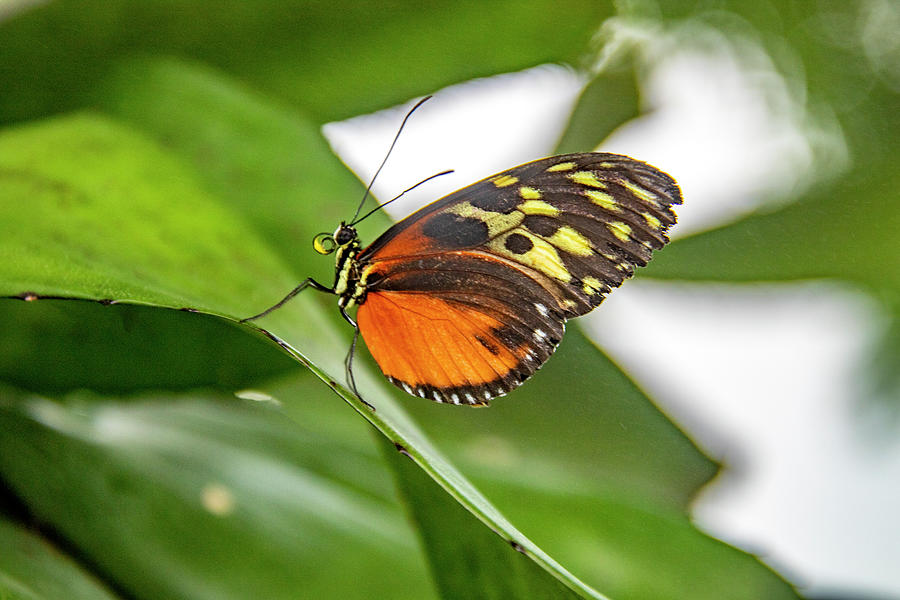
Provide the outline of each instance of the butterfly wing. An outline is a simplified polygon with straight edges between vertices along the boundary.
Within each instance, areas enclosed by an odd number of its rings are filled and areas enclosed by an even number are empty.
[[[591,310],[667,242],[667,229],[676,222],[671,206],[681,202],[681,193],[672,178],[644,163],[616,154],[589,153],[558,156],[533,162],[493,176],[446,196],[397,223],[357,256],[367,293],[357,315],[364,341],[387,377],[408,391],[440,401],[480,404],[511,389],[544,364],[561,338],[565,320]]]
[[[368,348],[386,376],[409,393],[442,402],[461,404],[483,404],[517,386],[548,359],[563,335],[565,317],[557,308],[561,299],[550,281],[517,265],[480,252],[434,254],[411,261],[404,259],[376,262],[379,278],[356,313],[358,325]]]

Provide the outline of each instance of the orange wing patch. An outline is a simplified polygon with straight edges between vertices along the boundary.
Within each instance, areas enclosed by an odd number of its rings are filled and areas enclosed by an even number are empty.
[[[512,349],[495,335],[504,325],[493,317],[470,307],[420,293],[382,291],[369,293],[357,313],[358,324],[367,347],[388,379],[411,394],[437,401],[457,404],[484,405],[493,397],[507,393],[511,379],[516,379],[531,351],[527,344]],[[521,379],[527,375],[523,370]]]

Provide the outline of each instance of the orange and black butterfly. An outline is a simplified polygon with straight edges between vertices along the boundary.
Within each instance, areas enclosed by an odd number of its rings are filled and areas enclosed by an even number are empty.
[[[340,312],[356,329],[387,379],[412,395],[453,404],[484,405],[521,384],[545,363],[561,340],[566,320],[589,312],[668,241],[666,230],[677,221],[671,206],[682,203],[679,188],[672,178],[652,166],[625,156],[606,153],[578,153],[537,160],[487,178],[439,199],[392,226],[364,250],[353,223],[342,223],[333,234],[319,234],[313,244],[320,254],[336,253],[335,281],[331,288],[308,278],[283,300],[254,319],[278,307],[308,286],[337,295]],[[356,321],[346,312],[356,306]]]

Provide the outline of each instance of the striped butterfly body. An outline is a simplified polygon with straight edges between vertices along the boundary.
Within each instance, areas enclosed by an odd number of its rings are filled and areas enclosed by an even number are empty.
[[[354,226],[343,224],[333,233],[318,237],[315,246],[321,254],[336,250],[336,277],[331,289],[308,279],[277,307],[308,284],[338,296],[341,312],[357,329],[386,378],[407,392],[433,401],[482,406],[520,385],[550,357],[563,335],[566,320],[589,312],[668,241],[667,230],[677,221],[671,206],[682,203],[680,191],[673,179],[652,166],[618,154],[584,153],[557,156],[531,162],[479,181],[430,204],[394,225],[363,250]],[[356,306],[356,322],[345,312]]]

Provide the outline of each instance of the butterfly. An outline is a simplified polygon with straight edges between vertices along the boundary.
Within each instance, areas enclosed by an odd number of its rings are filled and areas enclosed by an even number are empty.
[[[352,221],[315,237],[314,248],[321,254],[336,253],[334,284],[330,287],[308,278],[277,304],[247,321],[269,314],[308,286],[337,296],[341,314],[357,330],[387,380],[413,395],[445,403],[480,406],[520,385],[547,361],[561,340],[568,319],[588,313],[668,242],[667,231],[677,220],[672,208],[683,201],[678,185],[670,176],[647,164],[622,155],[606,153],[575,153],[545,158],[493,175],[441,198],[395,224],[364,249]],[[355,388],[348,362],[349,383]],[[356,320],[347,312],[356,307]]]

